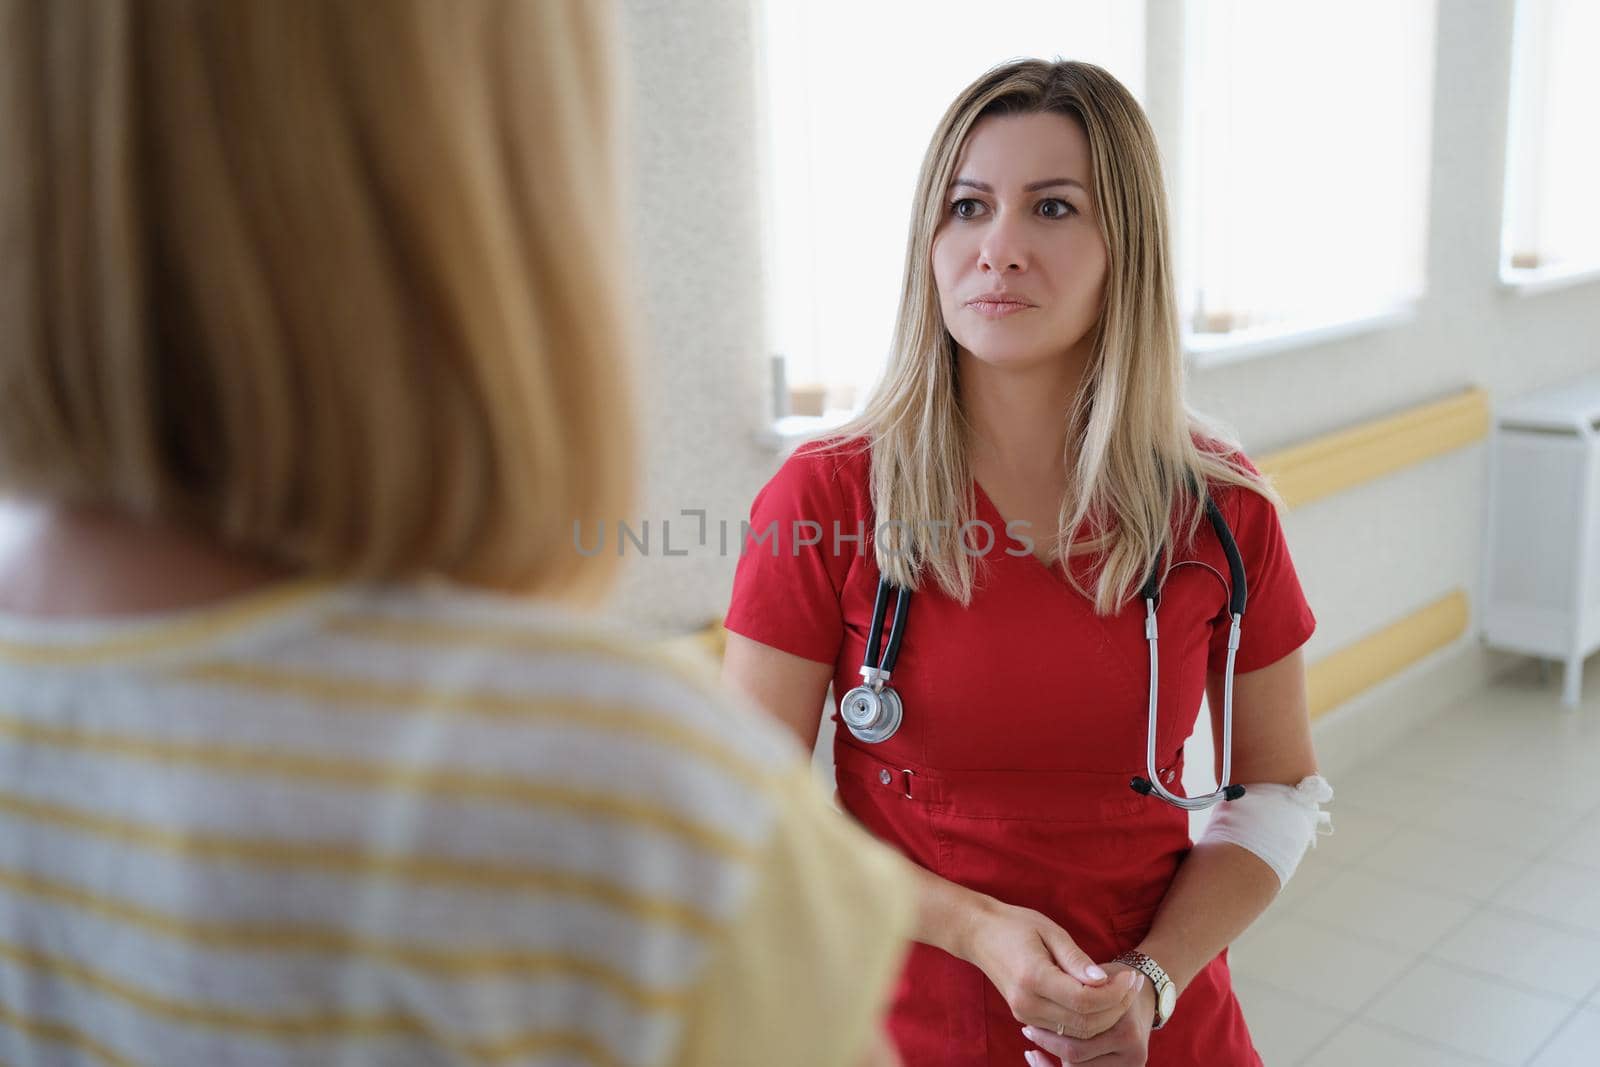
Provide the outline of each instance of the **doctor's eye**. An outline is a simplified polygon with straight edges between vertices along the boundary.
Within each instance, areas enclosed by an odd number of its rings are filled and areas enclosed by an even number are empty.
[[[959,219],[973,219],[985,208],[981,201],[971,198],[961,198],[953,201],[950,206],[950,213]]]
[[[1073,207],[1069,201],[1059,198],[1049,198],[1040,202],[1039,211],[1045,218],[1065,218],[1077,214],[1077,209]]]

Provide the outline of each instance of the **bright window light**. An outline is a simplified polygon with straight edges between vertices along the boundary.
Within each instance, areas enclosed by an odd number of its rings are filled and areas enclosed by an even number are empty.
[[[1505,211],[1502,235],[1502,273],[1513,282],[1568,271],[1600,268],[1600,127],[1600,5],[1589,0],[1523,0],[1518,4],[1512,75]]]
[[[1188,349],[1196,352],[1288,332],[1321,331],[1394,313],[1419,297],[1424,289],[1434,56],[1434,0],[1344,0],[1337,4],[1287,4],[1271,0],[1195,0],[1185,6],[1186,80],[1180,223],[1180,305]]]

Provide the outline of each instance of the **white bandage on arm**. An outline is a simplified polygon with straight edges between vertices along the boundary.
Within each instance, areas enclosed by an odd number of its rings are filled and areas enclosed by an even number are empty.
[[[1240,799],[1219,804],[1199,843],[1227,842],[1243,847],[1265,861],[1279,877],[1280,888],[1287,884],[1309,845],[1314,847],[1317,836],[1332,832],[1331,816],[1318,805],[1332,800],[1333,792],[1328,782],[1320,776],[1306,777],[1295,787],[1275,783],[1245,784],[1246,794]]]

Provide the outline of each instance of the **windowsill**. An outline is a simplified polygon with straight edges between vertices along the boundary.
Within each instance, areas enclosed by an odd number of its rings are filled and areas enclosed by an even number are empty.
[[[1529,269],[1515,269],[1503,267],[1500,272],[1500,282],[1502,289],[1514,295],[1525,296],[1600,281],[1600,264],[1559,265]]]
[[[1392,328],[1412,321],[1415,316],[1415,304],[1407,303],[1384,311],[1352,318],[1320,323],[1291,323],[1204,337],[1189,335],[1183,339],[1185,356],[1191,368],[1204,369],[1312,346]],[[803,442],[826,433],[848,421],[856,412],[836,408],[821,416],[790,415],[777,420],[757,434],[758,443],[785,456]],[[1600,267],[1591,273],[1600,278]]]
[[[780,418],[757,434],[758,443],[775,451],[782,455],[786,455],[802,443],[841,425],[850,419],[856,413],[850,410],[834,409],[821,416],[791,415]]]
[[[1186,335],[1183,339],[1184,354],[1192,368],[1204,369],[1326,343],[1392,328],[1413,321],[1416,307],[1410,302],[1379,312],[1332,321],[1288,323],[1215,335]]]

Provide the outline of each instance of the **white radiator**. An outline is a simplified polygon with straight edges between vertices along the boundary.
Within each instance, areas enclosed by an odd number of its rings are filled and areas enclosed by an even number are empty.
[[[1532,393],[1505,404],[1496,414],[1490,449],[1489,523],[1482,618],[1484,640],[1492,647],[1564,662],[1563,704],[1576,708],[1580,698],[1583,658],[1600,648],[1600,377],[1589,377]]]

